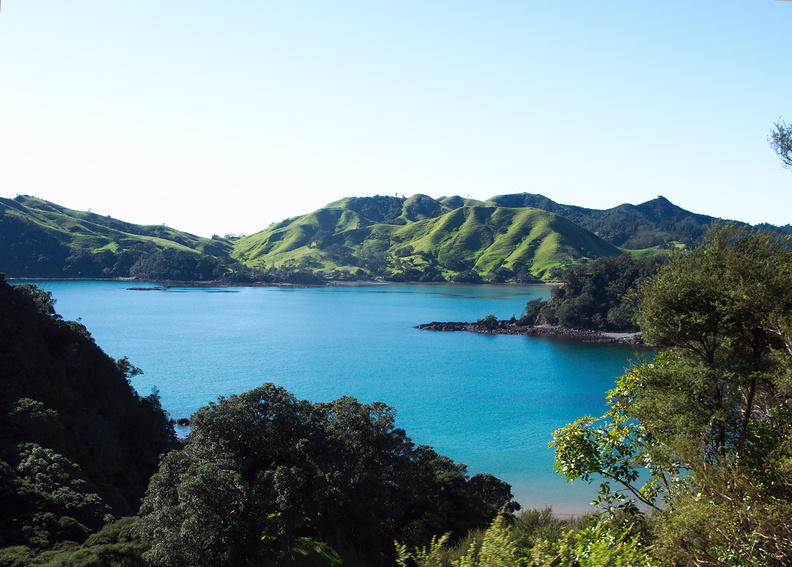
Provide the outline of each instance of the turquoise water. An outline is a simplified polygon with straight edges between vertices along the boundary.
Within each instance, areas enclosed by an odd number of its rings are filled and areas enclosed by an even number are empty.
[[[553,453],[547,446],[554,430],[585,414],[602,415],[605,392],[635,357],[631,347],[577,343],[566,340],[424,331],[412,327],[429,321],[474,320],[491,313],[500,318],[519,317],[528,299],[549,296],[548,286],[387,285],[331,288],[180,288],[157,291],[134,291],[124,282],[36,282],[55,296],[57,311],[67,319],[81,319],[101,347],[113,358],[127,357],[145,373],[133,379],[133,385],[143,396],[158,388],[164,406],[173,418],[185,417],[219,396],[240,393],[269,381],[285,387],[299,397],[318,403],[349,394],[364,402],[382,401],[397,408],[397,422],[417,444],[428,444],[457,461],[467,464],[471,473],[489,472],[512,484],[514,494],[525,507],[552,505],[557,513],[580,513],[594,495],[594,488],[578,483],[571,485],[553,472]]]

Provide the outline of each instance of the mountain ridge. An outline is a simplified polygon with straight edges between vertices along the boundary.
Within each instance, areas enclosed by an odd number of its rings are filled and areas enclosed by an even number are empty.
[[[528,279],[547,277],[554,266],[602,256],[614,256],[622,253],[616,248],[554,213],[531,208],[520,209],[496,206],[485,202],[468,203],[454,209],[426,195],[415,195],[409,198],[386,196],[342,199],[308,214],[281,222],[259,232],[239,239],[231,256],[249,265],[280,264],[291,261],[309,267],[371,272],[377,264],[387,264],[383,275],[386,279],[436,281],[471,271],[484,275],[502,267],[514,272],[522,271]]]
[[[499,194],[484,201],[454,195],[435,198],[421,194],[406,196],[343,197],[309,213],[283,220],[249,236],[205,238],[162,225],[137,225],[106,216],[72,209],[34,197],[0,198],[0,270],[12,277],[73,277],[208,281],[212,280],[317,283],[322,279],[385,279],[393,281],[532,281],[556,277],[565,266],[628,252],[633,254],[656,253],[672,244],[695,245],[711,225],[721,219],[684,210],[661,196],[637,205],[626,203],[605,210],[560,204],[538,193]],[[763,229],[789,234],[792,227],[759,226]]]

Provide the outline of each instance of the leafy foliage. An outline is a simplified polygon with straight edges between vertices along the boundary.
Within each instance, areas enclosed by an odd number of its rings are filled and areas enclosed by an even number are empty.
[[[521,324],[548,324],[580,329],[588,329],[604,331],[632,331],[637,330],[633,297],[632,293],[639,284],[656,271],[658,266],[665,261],[665,256],[634,259],[625,253],[617,258],[601,258],[589,263],[568,267],[561,277],[561,285],[553,289],[549,300],[536,299],[529,302],[521,319]]]
[[[775,128],[769,139],[771,146],[778,156],[785,168],[792,169],[792,126],[787,125],[784,121],[780,120],[774,124]]]
[[[29,548],[48,549],[67,540],[78,545],[111,518],[135,512],[161,454],[175,446],[173,428],[155,396],[140,397],[127,381],[138,371],[125,360],[116,361],[106,356],[94,342],[87,330],[80,323],[64,321],[56,314],[51,294],[29,284],[12,287],[0,277],[0,398],[0,492],[3,504],[0,508],[0,547],[19,546],[22,551]]]
[[[144,280],[173,281],[207,281],[250,282],[264,279],[264,274],[259,271],[248,268],[242,264],[227,257],[218,258],[213,256],[178,249],[166,248],[143,255],[129,268],[129,275]]]
[[[149,547],[136,534],[136,517],[126,517],[106,525],[99,531],[91,535],[81,545],[74,542],[61,542],[57,549],[36,552],[25,546],[8,547],[0,549],[0,565],[4,567],[146,567],[141,555]]]
[[[609,410],[601,420],[585,417],[554,433],[557,468],[570,479],[594,480],[595,476],[604,476],[599,503],[637,511],[625,494],[657,510],[657,555],[668,560],[699,565],[787,565],[792,559],[792,531],[788,523],[780,520],[792,512],[792,420],[789,408],[792,400],[790,324],[792,320],[792,255],[789,238],[778,238],[731,225],[712,229],[703,245],[690,253],[679,253],[640,289],[640,321],[647,340],[669,349],[649,364],[638,366],[625,375],[608,395]],[[615,482],[622,488],[614,490],[609,481]]]
[[[449,553],[447,537],[434,538],[428,546],[411,550],[405,544],[397,544],[398,558],[397,563],[402,567],[413,565],[421,567],[646,567],[655,567],[660,564],[650,555],[641,535],[632,530],[630,525],[621,525],[603,520],[558,534],[555,538],[538,540],[528,548],[520,546],[520,539],[504,517],[499,516],[494,519],[487,530],[464,547],[460,546],[455,553]]]
[[[298,537],[309,536],[341,550],[351,550],[374,557],[390,554],[393,537],[416,544],[428,541],[431,534],[448,530],[460,535],[474,527],[486,525],[504,504],[514,510],[509,486],[490,475],[467,476],[465,467],[435,453],[430,447],[415,447],[403,430],[394,427],[394,410],[382,403],[363,404],[348,396],[329,403],[311,404],[270,383],[244,394],[223,398],[198,411],[194,416],[187,448],[167,455],[153,478],[141,511],[141,531],[153,545],[145,555],[153,565],[244,565],[270,561],[286,552]]]

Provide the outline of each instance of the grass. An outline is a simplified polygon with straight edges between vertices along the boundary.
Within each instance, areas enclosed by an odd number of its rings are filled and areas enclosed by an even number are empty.
[[[114,252],[126,250],[138,243],[152,244],[157,248],[173,248],[195,252],[206,251],[211,254],[226,255],[231,249],[231,242],[226,239],[212,239],[204,238],[161,225],[137,225],[121,221],[108,216],[103,216],[88,212],[72,210],[50,202],[27,196],[20,196],[14,199],[0,199],[0,213],[15,216],[24,220],[30,227],[52,235],[75,249],[96,252],[107,250]]]
[[[648,249],[630,250],[623,250],[626,252],[634,259],[638,259],[652,257],[661,256],[665,255],[669,253],[668,249],[662,248],[646,248]],[[683,244],[680,248],[684,248]]]
[[[528,269],[534,276],[547,279],[553,268],[603,256],[617,256],[620,250],[575,224],[552,213],[534,208],[497,206],[494,202],[451,197],[435,200],[423,194],[407,198],[385,197],[345,198],[308,214],[285,220],[255,234],[235,239],[203,238],[162,225],[136,225],[88,212],[75,211],[43,200],[24,196],[13,199],[0,199],[0,215],[12,215],[22,218],[32,227],[56,238],[74,249],[92,252],[110,251],[116,253],[132,249],[138,244],[159,249],[170,248],[219,256],[229,255],[252,267],[276,267],[308,260],[314,269],[331,270],[342,268],[354,270],[373,259],[394,270],[399,256],[412,259],[414,267],[425,268],[431,261],[447,278],[471,267],[482,275],[501,266],[517,271]],[[636,256],[660,253],[651,250],[633,251]],[[340,263],[335,260],[349,255],[353,258]],[[404,254],[405,247],[412,247],[414,254]]]
[[[449,276],[472,266],[482,275],[499,266],[515,269],[531,265],[532,274],[546,278],[553,267],[570,264],[583,259],[618,255],[620,251],[592,234],[552,213],[531,208],[514,208],[487,206],[478,201],[452,208],[461,203],[456,200],[436,201],[419,194],[403,201],[403,214],[393,224],[373,223],[345,207],[352,199],[343,199],[309,214],[279,223],[237,242],[232,255],[251,265],[279,266],[290,261],[297,262],[309,256],[326,270],[357,267],[336,264],[323,251],[330,243],[347,247],[352,255],[360,259],[383,255],[393,264],[399,250],[412,246],[416,254],[408,254],[419,268],[427,264],[426,256],[436,258]]]

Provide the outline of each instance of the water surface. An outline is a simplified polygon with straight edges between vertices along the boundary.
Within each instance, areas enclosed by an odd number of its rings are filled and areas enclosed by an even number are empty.
[[[519,317],[529,299],[549,296],[549,286],[381,285],[366,287],[310,288],[174,288],[158,291],[134,291],[124,282],[36,282],[57,298],[56,310],[67,319],[81,319],[101,347],[113,358],[127,357],[145,373],[132,379],[133,385],[143,396],[158,388],[163,405],[173,418],[185,417],[217,397],[243,392],[269,381],[283,386],[300,398],[319,403],[350,394],[363,402],[382,401],[397,408],[397,422],[417,444],[428,444],[457,461],[467,464],[471,473],[489,472],[512,484],[514,494],[525,507],[552,505],[557,513],[580,513],[594,495],[594,488],[578,483],[571,485],[553,472],[553,453],[547,446],[554,430],[585,414],[602,415],[606,391],[635,357],[631,347],[582,343],[559,339],[418,330],[412,326],[430,321],[475,320],[491,313],[500,318]]]

